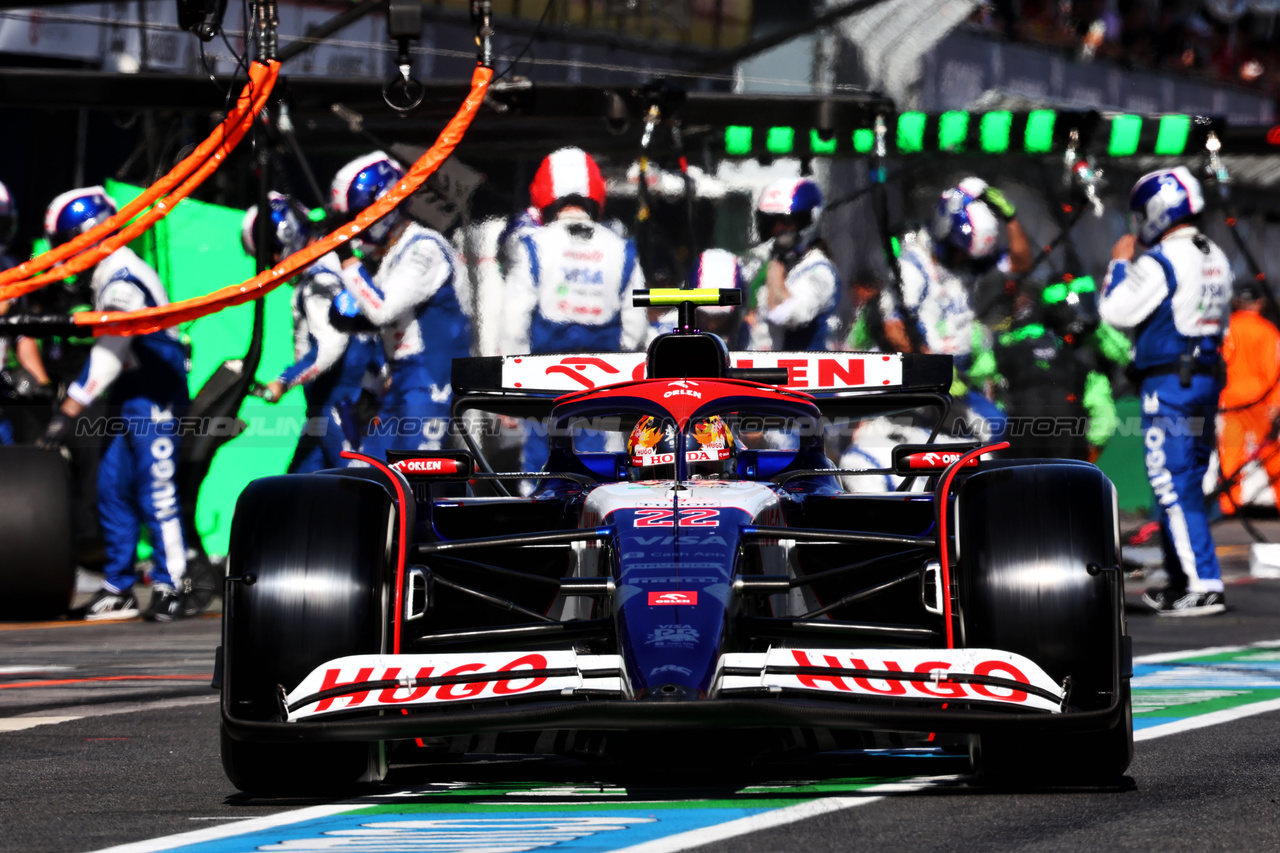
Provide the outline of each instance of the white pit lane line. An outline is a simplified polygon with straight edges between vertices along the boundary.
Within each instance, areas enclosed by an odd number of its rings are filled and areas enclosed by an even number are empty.
[[[904,794],[957,783],[959,776],[935,776],[867,787],[857,796],[830,797],[813,800],[712,826],[692,830],[618,849],[614,853],[673,853],[843,810],[871,804],[895,794]],[[339,814],[380,801],[386,801],[412,792],[397,793],[286,812],[104,849],[97,853],[155,853],[205,842],[219,840]],[[1196,729],[1225,723],[1246,717],[1280,710],[1280,700],[1270,700],[1187,718],[1135,731],[1135,742],[1147,741]],[[1134,664],[1163,663],[1187,658],[1257,649],[1280,649],[1280,639],[1237,646],[1224,646],[1135,657]]]
[[[127,702],[108,703],[95,706],[74,707],[75,713],[61,715],[42,712],[16,715],[12,717],[0,718],[0,733],[22,731],[41,726],[57,724],[95,717],[181,707],[214,704],[220,698],[216,696],[199,696],[195,697],[182,697],[145,703]]]

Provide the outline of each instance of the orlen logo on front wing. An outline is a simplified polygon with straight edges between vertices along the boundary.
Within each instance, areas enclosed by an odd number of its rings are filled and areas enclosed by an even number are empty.
[[[649,606],[662,605],[697,605],[698,591],[689,591],[687,592],[648,592],[648,602]]]

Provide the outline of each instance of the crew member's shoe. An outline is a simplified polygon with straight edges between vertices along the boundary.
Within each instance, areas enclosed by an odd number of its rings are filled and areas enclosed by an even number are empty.
[[[1180,617],[1212,615],[1224,613],[1226,609],[1224,592],[1206,592],[1198,593],[1172,588],[1147,590],[1142,597],[1143,602],[1154,609],[1159,616]]]
[[[156,584],[152,586],[151,600],[146,611],[143,615],[146,620],[161,622],[169,622],[185,617],[186,611],[184,597],[171,586]]]
[[[141,615],[137,599],[132,592],[116,593],[103,589],[97,592],[94,597],[85,607],[82,612],[84,621],[115,621],[132,619]]]

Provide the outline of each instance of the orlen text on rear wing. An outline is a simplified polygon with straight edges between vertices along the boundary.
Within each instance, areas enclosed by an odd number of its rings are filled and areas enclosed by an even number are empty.
[[[787,374],[786,388],[801,390],[816,396],[840,396],[853,392],[915,391],[930,392],[946,391],[952,380],[951,356],[924,354],[895,354],[856,352],[769,352],[733,351],[729,353],[730,379],[736,370],[785,369]],[[642,352],[604,352],[594,353],[525,355],[455,359],[451,381],[455,394],[482,393],[506,393],[539,396],[556,396],[646,378],[646,354]]]

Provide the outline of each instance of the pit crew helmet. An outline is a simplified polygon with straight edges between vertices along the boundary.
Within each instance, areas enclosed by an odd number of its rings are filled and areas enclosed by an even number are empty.
[[[91,229],[117,212],[117,207],[101,185],[67,191],[57,196],[48,206],[45,217],[45,232],[52,246],[56,247]]]
[[[702,252],[688,277],[688,287],[693,288],[724,289],[744,289],[744,280],[740,264],[736,255],[724,249],[710,249]],[[732,314],[739,306],[700,305],[698,309],[712,316],[727,316]]]
[[[343,217],[353,217],[372,205],[377,199],[393,187],[405,174],[404,168],[383,151],[376,151],[349,162],[338,171],[333,180],[330,191],[330,207],[333,212]],[[398,209],[381,218],[361,234],[361,239],[375,245],[384,245],[391,231],[403,219]]]
[[[1200,183],[1184,165],[1173,168],[1154,171],[1140,177],[1131,192],[1129,205],[1138,227],[1138,240],[1145,246],[1153,246],[1166,231],[1178,224],[1191,220],[1204,210],[1205,203]]]
[[[947,247],[955,248],[972,260],[987,260],[997,253],[999,234],[999,224],[995,213],[972,192],[980,185],[985,190],[985,182],[971,178],[962,181],[960,185],[943,192],[936,206],[929,230],[936,249],[943,253]]]
[[[775,224],[781,222],[795,225],[798,229],[800,249],[812,243],[818,234],[824,196],[815,181],[802,178],[781,178],[773,181],[764,187],[756,207],[756,226],[761,241],[772,238]]]
[[[726,479],[736,474],[736,445],[729,427],[720,416],[713,416],[696,422],[686,435],[684,451],[690,477],[697,479]],[[627,452],[632,470],[632,479],[639,480],[673,479],[675,475],[676,429],[674,424],[646,415],[638,421],[628,440]]]
[[[277,259],[286,257],[304,248],[309,237],[308,218],[304,209],[290,197],[272,191],[269,196],[272,225],[271,249]],[[258,208],[256,204],[247,210],[242,220],[241,236],[243,249],[251,256],[256,254],[256,233]]]
[[[12,243],[16,232],[17,218],[17,211],[16,206],[6,185],[0,182],[0,252],[5,251]]]
[[[553,152],[542,161],[529,188],[531,203],[540,212],[544,223],[553,220],[559,209],[568,204],[580,206],[595,220],[599,221],[606,199],[606,186],[598,166],[592,157],[580,148],[566,147]]]

